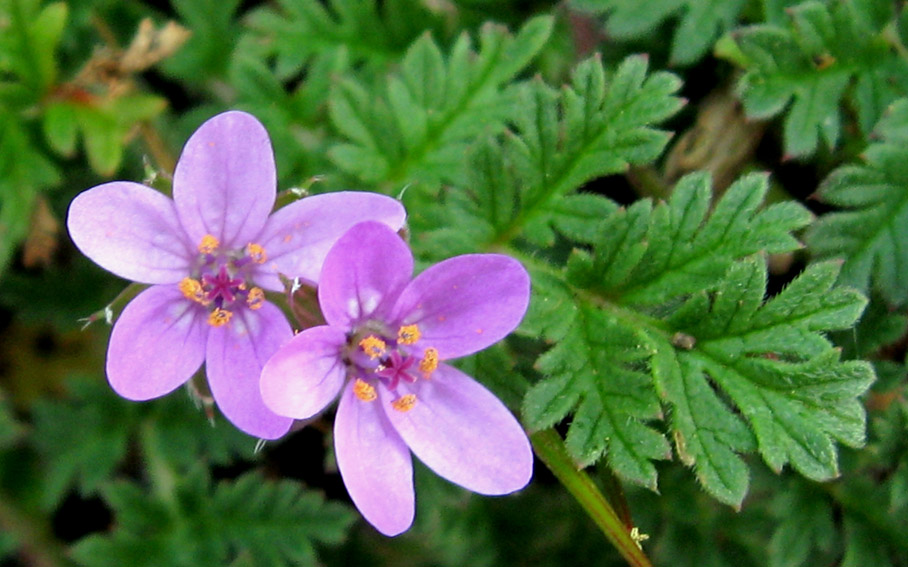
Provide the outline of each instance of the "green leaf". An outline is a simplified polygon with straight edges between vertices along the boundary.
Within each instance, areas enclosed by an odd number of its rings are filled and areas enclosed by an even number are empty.
[[[769,543],[769,566],[774,567],[796,567],[809,564],[810,557],[816,552],[816,548],[828,550],[838,535],[833,524],[833,511],[829,501],[822,492],[813,490],[803,483],[794,481],[786,483],[787,490],[780,492],[771,505],[780,521]]]
[[[166,106],[166,100],[155,95],[140,93],[134,93],[119,97],[113,98],[98,106],[70,105],[81,133],[89,163],[94,171],[103,176],[111,176],[118,168],[122,160],[126,140],[137,123],[151,118],[163,111]]]
[[[192,34],[184,46],[162,63],[161,68],[166,72],[184,81],[201,82],[225,76],[231,56],[234,51],[239,29],[235,16],[241,0],[174,0],[173,7],[180,16],[182,23],[191,30]]]
[[[845,0],[838,2],[807,1],[787,10],[789,24],[769,23],[738,29],[732,34],[744,59],[736,58],[736,63],[744,65],[746,71],[739,83],[738,90],[748,115],[757,118],[769,118],[781,113],[793,99],[784,121],[785,154],[790,157],[808,156],[816,151],[821,139],[829,149],[836,147],[842,134],[842,106],[850,102],[856,112],[861,132],[867,136],[883,111],[895,98],[908,94],[908,62],[888,46],[887,26],[895,15],[891,4],[880,0]]]
[[[621,40],[633,40],[655,32],[666,19],[677,17],[679,21],[672,40],[671,60],[674,65],[688,65],[694,63],[705,55],[716,39],[735,24],[746,3],[742,0],[659,0],[647,2],[646,9],[641,9],[639,2],[632,0],[571,0],[571,4],[580,10],[606,14],[606,31],[609,37]]]
[[[164,495],[148,493],[135,484],[121,482],[104,487],[104,498],[113,509],[118,523],[112,533],[91,535],[79,541],[73,549],[74,558],[81,564],[100,567],[125,565],[144,566],[162,565],[203,567],[228,565],[235,561],[252,566],[314,566],[319,564],[314,544],[337,544],[345,535],[355,516],[345,506],[325,502],[321,495],[302,489],[291,481],[269,482],[256,473],[248,473],[233,481],[221,482],[214,486],[203,467],[198,467],[179,480],[173,492]]]
[[[868,565],[883,567],[894,565],[891,552],[887,547],[882,545],[873,527],[857,518],[849,517],[845,521],[845,528],[847,537],[845,552],[841,563],[841,567],[860,567]]]
[[[659,417],[660,407],[646,372],[645,361],[651,354],[641,346],[641,338],[600,311],[583,308],[575,314],[568,333],[561,342],[536,361],[538,369],[552,378],[539,383],[526,394],[523,414],[533,430],[549,428],[573,411],[574,415],[565,446],[580,467],[594,463],[605,453],[611,468],[624,478],[655,490],[657,475],[651,460],[671,458],[669,446],[661,434],[647,425],[645,421]]]
[[[865,163],[861,165],[845,165],[833,171],[822,183],[818,192],[821,200],[844,210],[824,215],[807,233],[807,243],[812,254],[818,259],[835,258],[843,259],[841,282],[864,291],[874,288],[891,304],[902,305],[908,303],[908,292],[904,284],[908,279],[908,248],[904,244],[908,238],[908,154],[902,142],[882,143],[871,146],[863,154]]]
[[[68,403],[43,400],[35,404],[33,411],[35,428],[33,436],[35,445],[43,461],[45,474],[42,495],[42,507],[50,509],[59,502],[67,490],[74,485],[82,496],[92,496],[107,482],[126,453],[130,422],[135,419],[135,406],[120,401],[105,385],[84,381],[75,381],[72,385],[72,400]]]
[[[45,110],[42,123],[44,134],[49,143],[54,150],[63,155],[69,157],[75,152],[78,132],[78,124],[74,108],[69,104],[62,102],[56,102],[48,105]]]
[[[441,180],[463,181],[463,177],[451,178],[461,172],[467,145],[480,135],[502,131],[505,119],[513,112],[513,92],[505,87],[533,58],[543,46],[551,31],[552,18],[538,17],[528,21],[517,34],[512,36],[499,26],[485,25],[479,36],[480,51],[474,52],[469,36],[462,33],[445,57],[434,39],[426,33],[410,46],[397,73],[371,86],[352,79],[341,82],[331,91],[329,111],[334,125],[350,142],[340,144],[331,149],[330,156],[341,168],[367,182],[398,190],[405,184],[417,182],[433,187]]]
[[[802,474],[815,480],[825,480],[838,475],[834,438],[850,446],[860,446],[864,442],[865,411],[857,398],[875,378],[868,363],[852,361],[840,362],[838,353],[816,332],[848,327],[854,323],[866,302],[859,294],[846,288],[833,288],[838,266],[830,263],[813,265],[780,294],[760,306],[760,300],[765,290],[765,266],[762,261],[752,260],[734,265],[713,298],[711,305],[700,303],[699,323],[682,331],[697,338],[695,348],[679,354],[695,365],[697,374],[705,374],[726,394],[754,431],[760,452],[767,464],[776,471],[789,463]],[[697,314],[687,313],[692,320]]]
[[[658,157],[668,140],[668,134],[652,127],[676,112],[682,103],[674,95],[680,84],[674,75],[661,72],[648,74],[646,57],[629,57],[612,73],[607,73],[598,58],[587,59],[575,68],[570,85],[557,92],[538,80],[520,87],[514,120],[517,132],[505,136],[503,142],[487,137],[475,145],[470,155],[470,178],[463,184],[465,195],[457,201],[445,202],[439,206],[459,208],[475,222],[492,228],[492,237],[479,248],[492,247],[522,237],[542,246],[551,246],[555,237],[552,225],[581,241],[592,241],[598,219],[615,210],[616,206],[603,198],[590,195],[570,195],[593,178],[624,171],[630,164],[645,164]]]
[[[1,0],[0,5],[0,22],[3,22],[3,33],[0,33],[0,72],[8,72],[15,76],[28,93],[33,102],[40,100],[57,79],[57,66],[56,51],[66,24],[68,13],[67,5],[62,2],[57,2],[41,7],[42,2],[35,0]]]
[[[657,350],[652,362],[652,369],[655,386],[661,397],[671,405],[670,421],[673,441],[678,458],[686,465],[693,468],[700,484],[719,501],[738,507],[748,491],[749,474],[745,463],[737,454],[752,450],[755,445],[752,434],[737,415],[729,410],[708,382],[703,379],[702,369],[692,360],[681,356],[672,348],[663,347]]]
[[[797,249],[801,244],[789,233],[807,225],[811,219],[810,213],[796,202],[785,202],[772,205],[761,210],[760,206],[768,188],[766,175],[753,174],[743,177],[730,186],[706,219],[711,200],[709,175],[697,173],[686,176],[678,182],[669,201],[652,208],[644,201],[607,219],[602,225],[594,268],[598,275],[599,286],[610,293],[620,293],[626,302],[638,304],[657,304],[669,298],[712,287],[725,273],[733,261],[758,252],[779,253]]]
[[[766,262],[758,252],[794,250],[800,245],[790,234],[811,219],[804,207],[787,202],[760,208],[767,186],[765,175],[747,175],[728,189],[709,214],[711,199],[708,175],[692,174],[679,181],[667,203],[638,202],[626,209],[618,209],[601,220],[590,250],[575,250],[561,275],[547,264],[527,259],[534,282],[534,298],[526,326],[518,330],[540,334],[554,344],[535,364],[544,377],[524,397],[523,416],[533,430],[568,421],[566,446],[578,465],[588,465],[604,454],[609,466],[622,478],[654,488],[656,479],[651,460],[667,457],[662,430],[653,424],[665,419],[679,459],[692,468],[703,487],[718,500],[739,507],[747,492],[750,476],[742,455],[756,450],[776,472],[788,465],[811,479],[830,479],[838,473],[836,442],[858,447],[864,442],[865,414],[859,398],[875,377],[868,363],[840,360],[840,353],[825,336],[825,332],[852,327],[862,312],[867,300],[854,289],[835,287],[839,263],[812,264],[780,293],[766,300]]]
[[[260,8],[249,15],[249,24],[257,44],[264,45],[263,53],[276,59],[275,69],[280,80],[293,77],[308,67],[318,66],[321,59],[336,57],[341,51],[351,63],[383,68],[397,60],[415,39],[427,30],[439,33],[443,32],[442,19],[423,3],[415,0],[397,0],[388,2],[339,0],[324,2],[313,0],[280,0],[275,7]]]
[[[16,247],[25,238],[31,221],[33,204],[39,192],[59,182],[59,169],[35,145],[28,133],[26,126],[17,115],[8,112],[0,105],[0,275],[4,271]]]

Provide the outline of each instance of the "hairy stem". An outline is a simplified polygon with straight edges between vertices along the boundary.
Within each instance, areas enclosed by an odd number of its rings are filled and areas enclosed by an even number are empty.
[[[583,508],[625,560],[633,567],[652,567],[651,563],[638,544],[631,536],[630,532],[598,488],[584,471],[578,470],[568,454],[561,436],[553,428],[534,433],[530,437],[535,453],[546,465]]]

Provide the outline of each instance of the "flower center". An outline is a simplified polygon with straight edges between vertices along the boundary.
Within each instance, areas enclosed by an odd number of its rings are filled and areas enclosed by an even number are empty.
[[[198,247],[199,255],[191,274],[180,282],[178,286],[185,298],[207,307],[209,311],[208,324],[217,327],[227,325],[236,309],[247,307],[254,310],[260,308],[265,300],[264,292],[261,288],[251,285],[253,272],[255,265],[264,263],[267,258],[264,248],[257,243],[249,243],[243,250],[223,249],[218,239],[210,234],[203,237]]]
[[[435,347],[417,348],[422,335],[418,326],[414,324],[401,326],[395,335],[386,325],[371,320],[363,325],[349,337],[346,358],[355,378],[353,390],[358,399],[367,402],[377,400],[376,386],[379,385],[395,393],[401,382],[414,383],[420,378],[429,379],[439,364],[438,351]],[[398,411],[405,412],[413,408],[417,401],[416,394],[406,394],[391,401],[392,408]],[[422,356],[412,354],[412,352],[422,351]]]

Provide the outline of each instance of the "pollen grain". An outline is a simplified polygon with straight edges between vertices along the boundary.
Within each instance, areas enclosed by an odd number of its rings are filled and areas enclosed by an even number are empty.
[[[199,303],[205,304],[207,301],[203,287],[199,281],[188,277],[185,277],[178,285],[178,287],[181,292],[186,298]]]
[[[372,359],[383,357],[387,350],[387,345],[383,340],[373,335],[369,335],[360,341],[359,345],[365,353]]]
[[[418,325],[413,324],[400,327],[398,334],[398,344],[410,345],[415,343],[420,339],[421,335]]]
[[[260,244],[254,243],[249,243],[246,247],[246,251],[248,255],[255,263],[262,264],[267,261],[267,255],[264,248]]]
[[[439,363],[438,351],[435,347],[430,347],[425,350],[423,358],[419,361],[419,368],[423,375],[427,380],[437,368]]]
[[[353,388],[354,395],[360,400],[368,402],[374,401],[377,397],[376,389],[371,385],[361,379],[357,378],[354,383]]]
[[[416,404],[417,398],[415,394],[407,394],[391,402],[392,407],[397,411],[402,412],[407,412],[411,410]]]
[[[231,311],[220,308],[215,308],[215,310],[210,313],[208,320],[209,324],[215,327],[220,327],[228,324],[233,314]]]
[[[255,310],[261,308],[264,302],[265,298],[264,293],[262,289],[258,287],[252,287],[249,291],[246,301],[250,309]]]
[[[219,240],[211,234],[206,234],[202,239],[198,247],[198,251],[203,254],[211,254],[215,252],[218,248],[220,244]]]

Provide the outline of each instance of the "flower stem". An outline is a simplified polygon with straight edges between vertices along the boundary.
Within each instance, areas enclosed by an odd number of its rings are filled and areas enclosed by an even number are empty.
[[[598,488],[584,471],[578,470],[565,449],[563,440],[555,430],[549,429],[534,433],[530,437],[534,451],[578,502],[601,530],[606,537],[632,567],[652,567],[651,563],[640,547],[631,536],[627,528]]]

